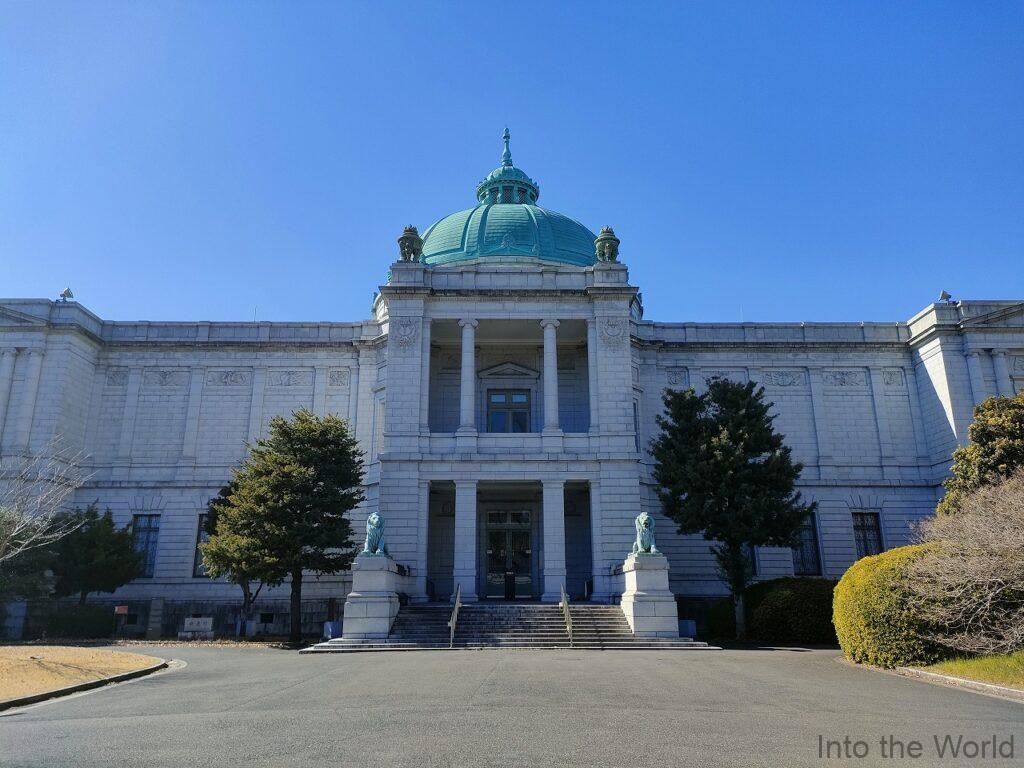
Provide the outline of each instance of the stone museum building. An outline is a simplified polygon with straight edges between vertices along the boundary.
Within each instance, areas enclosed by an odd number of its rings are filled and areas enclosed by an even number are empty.
[[[798,486],[818,507],[796,550],[763,547],[752,554],[759,579],[798,574],[837,577],[857,558],[908,542],[913,522],[933,511],[954,448],[965,441],[974,406],[986,397],[1024,391],[1024,301],[973,300],[936,302],[904,322],[703,323],[696,319],[648,318],[626,264],[642,258],[608,228],[597,230],[539,205],[540,185],[512,163],[507,131],[501,163],[477,185],[469,206],[420,231],[405,229],[368,318],[347,322],[151,322],[102,319],[74,301],[0,298],[0,449],[7,460],[41,450],[56,436],[85,457],[88,478],[73,500],[111,509],[118,524],[129,524],[145,560],[144,575],[116,594],[118,600],[239,600],[238,587],[205,577],[198,551],[205,507],[273,416],[303,408],[346,417],[365,451],[365,502],[353,517],[358,536],[371,510],[385,519],[388,550],[406,576],[410,602],[449,601],[458,587],[463,601],[555,601],[563,588],[575,600],[618,602],[623,591],[622,565],[636,535],[634,519],[643,510],[655,518],[658,548],[668,557],[670,588],[686,607],[724,593],[705,539],[679,535],[660,512],[648,450],[666,388],[703,388],[714,376],[759,383],[774,406],[777,427],[805,467]],[[352,574],[309,578],[304,597],[345,599]]]

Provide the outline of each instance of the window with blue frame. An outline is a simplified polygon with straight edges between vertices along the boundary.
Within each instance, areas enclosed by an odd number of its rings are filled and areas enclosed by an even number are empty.
[[[137,552],[143,553],[143,567],[141,576],[147,578],[153,577],[157,552],[160,522],[160,515],[146,514],[144,515],[133,515],[132,530],[134,547]]]

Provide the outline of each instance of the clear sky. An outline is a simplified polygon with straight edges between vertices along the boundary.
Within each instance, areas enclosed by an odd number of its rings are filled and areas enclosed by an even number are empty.
[[[1024,298],[1024,2],[597,3],[17,2],[0,4],[0,297],[54,297],[68,285],[85,306],[107,319],[359,320],[368,317],[371,298],[397,254],[396,238],[407,223],[420,227],[473,204],[475,184],[500,161],[501,130],[510,126],[514,162],[541,183],[541,205],[577,218],[593,230],[610,223],[622,239],[621,256],[644,295],[647,319],[684,321],[900,320],[908,318],[946,289],[959,298]]]

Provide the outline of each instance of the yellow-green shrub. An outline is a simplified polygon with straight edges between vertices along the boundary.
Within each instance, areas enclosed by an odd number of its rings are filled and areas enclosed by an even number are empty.
[[[888,668],[905,665],[934,663],[943,657],[939,647],[927,638],[927,629],[916,613],[904,581],[908,566],[922,554],[927,544],[893,549],[876,556],[863,558],[850,567],[836,586],[833,607],[833,620],[839,642],[847,658],[859,663],[867,663]]]

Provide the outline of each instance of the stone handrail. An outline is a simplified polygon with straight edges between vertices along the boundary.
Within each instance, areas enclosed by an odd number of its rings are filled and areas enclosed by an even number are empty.
[[[562,609],[569,641],[570,647],[573,647],[573,627],[571,613],[569,606],[569,600],[563,584],[560,588],[561,592],[561,597],[560,606]]]
[[[461,606],[461,584],[458,585],[453,607],[451,618],[449,622],[450,634],[450,648],[454,648],[454,640],[459,610]]]

